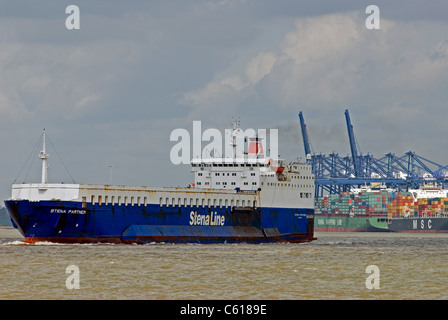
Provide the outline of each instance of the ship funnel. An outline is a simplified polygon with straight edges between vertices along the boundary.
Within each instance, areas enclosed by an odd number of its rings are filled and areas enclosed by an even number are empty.
[[[248,153],[248,157],[259,158],[264,158],[264,153],[261,138],[255,137],[257,138],[248,138],[249,140]]]

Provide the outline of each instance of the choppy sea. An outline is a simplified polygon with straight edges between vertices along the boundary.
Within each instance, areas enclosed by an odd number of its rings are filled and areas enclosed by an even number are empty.
[[[17,232],[9,228],[0,228],[0,299],[15,300],[19,299],[94,300],[99,299],[190,300],[225,299],[236,300],[371,299],[400,299],[437,300],[448,299],[448,234],[351,233],[316,233],[318,240],[305,244],[167,244],[127,245],[105,244],[55,244],[49,243],[25,244]]]

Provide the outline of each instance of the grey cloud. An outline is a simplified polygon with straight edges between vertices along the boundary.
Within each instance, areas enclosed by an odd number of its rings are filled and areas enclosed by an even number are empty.
[[[232,116],[240,116],[243,128],[280,128],[280,155],[291,158],[303,155],[297,113],[303,110],[315,152],[345,154],[349,151],[343,110],[350,108],[357,137],[363,152],[371,151],[378,155],[385,152],[414,150],[441,163],[446,162],[447,74],[447,3],[435,0],[429,4],[419,1],[377,1],[381,11],[381,30],[367,30],[364,25],[366,1],[230,1],[76,1],[81,11],[81,29],[73,32],[65,29],[65,7],[72,3],[46,0],[42,1],[0,1],[0,142],[7,151],[0,161],[1,167],[9,169],[0,173],[0,195],[8,196],[11,182],[22,166],[42,129],[46,127],[70,170],[79,182],[108,182],[108,164],[114,164],[115,183],[159,185],[184,185],[190,180],[188,167],[171,165],[169,158],[171,129],[180,128],[190,130],[193,120],[203,120],[203,127],[227,128]]]

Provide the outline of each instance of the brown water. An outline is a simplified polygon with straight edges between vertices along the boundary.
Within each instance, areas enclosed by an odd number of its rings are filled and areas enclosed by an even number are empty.
[[[200,245],[194,244],[179,245],[167,244],[133,245],[111,245],[105,244],[73,245],[41,243],[33,245],[23,244],[17,233],[0,227],[0,299],[257,299],[448,299],[448,266],[447,262],[448,234],[434,234],[428,235],[385,233],[317,233],[318,240],[308,244],[261,244],[257,245],[241,244]],[[379,289],[367,289],[366,280],[371,274],[365,271],[369,265],[376,265],[379,270]],[[66,267],[74,264],[79,270],[79,289],[67,289],[66,279],[73,275],[66,272]]]

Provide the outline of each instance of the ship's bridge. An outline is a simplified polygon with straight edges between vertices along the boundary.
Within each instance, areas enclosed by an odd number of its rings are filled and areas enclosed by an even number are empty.
[[[212,158],[208,159],[193,159],[191,162],[191,171],[194,172],[195,178],[195,188],[226,189],[257,190],[260,186],[260,175],[270,172],[270,160],[263,158],[259,159],[245,158]]]

